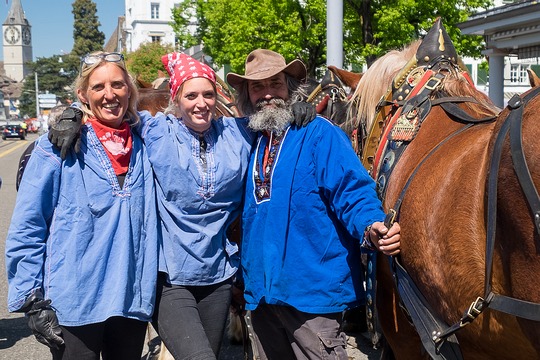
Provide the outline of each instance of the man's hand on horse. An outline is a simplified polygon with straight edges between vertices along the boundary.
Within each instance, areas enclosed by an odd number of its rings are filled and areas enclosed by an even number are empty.
[[[72,145],[76,153],[80,151],[80,130],[82,126],[83,111],[74,107],[68,107],[63,111],[62,115],[51,124],[48,135],[48,138],[51,143],[61,151],[60,155],[62,159],[65,159]]]
[[[293,113],[293,117],[292,124],[296,125],[300,127],[304,127],[312,121],[317,115],[316,109],[314,105],[310,103],[304,102],[296,102],[291,105],[291,109]]]
[[[393,256],[399,254],[400,250],[400,226],[396,221],[389,230],[382,221],[373,223],[369,232],[370,239],[373,245],[377,246],[377,249],[386,255]]]

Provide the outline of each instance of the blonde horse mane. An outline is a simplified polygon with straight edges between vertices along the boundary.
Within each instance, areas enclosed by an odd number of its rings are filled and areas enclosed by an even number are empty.
[[[354,93],[349,101],[346,123],[341,127],[349,134],[361,124],[365,125],[366,129],[370,130],[376,114],[377,105],[390,88],[394,79],[415,55],[422,40],[416,40],[402,50],[393,50],[376,60],[372,65],[363,75]],[[500,109],[494,105],[487,95],[481,92],[469,83],[465,77],[455,70],[443,79],[444,90],[448,96],[465,97],[472,97],[476,99],[476,103],[468,102],[464,103],[467,109],[476,112],[479,117],[488,117],[499,113]]]
[[[375,115],[377,105],[381,99],[386,93],[390,87],[394,78],[415,54],[421,41],[415,41],[402,50],[392,50],[376,60],[366,72],[362,76],[354,93],[349,100],[348,109],[347,120],[343,127],[344,131],[349,134],[361,124],[365,124],[368,130],[370,127]]]

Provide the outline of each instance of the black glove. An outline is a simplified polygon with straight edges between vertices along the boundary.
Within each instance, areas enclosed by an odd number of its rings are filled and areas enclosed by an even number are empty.
[[[73,144],[75,152],[79,152],[80,148],[80,131],[82,124],[83,113],[79,108],[69,107],[64,110],[62,114],[51,126],[48,133],[48,139],[52,144],[61,150],[61,158],[64,159]]]
[[[59,349],[64,343],[56,314],[50,305],[51,300],[44,300],[41,291],[38,290],[26,301],[21,310],[25,312],[28,320],[28,324],[34,335],[39,342],[53,349]]]
[[[296,102],[292,104],[291,109],[293,113],[293,117],[292,124],[296,125],[300,127],[303,127],[310,123],[317,115],[315,106],[313,104],[305,102]]]

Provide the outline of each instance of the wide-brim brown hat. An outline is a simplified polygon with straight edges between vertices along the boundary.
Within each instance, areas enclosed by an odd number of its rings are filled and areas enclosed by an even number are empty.
[[[253,51],[247,56],[245,64],[245,75],[241,75],[234,73],[228,73],[226,78],[228,83],[237,90],[241,84],[248,80],[260,80],[269,78],[283,71],[285,73],[301,81],[305,79],[307,75],[307,71],[304,63],[300,60],[296,59],[287,64],[283,56],[273,51],[265,49],[258,49]]]

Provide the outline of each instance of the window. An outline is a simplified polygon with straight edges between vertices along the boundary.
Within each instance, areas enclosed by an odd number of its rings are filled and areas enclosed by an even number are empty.
[[[159,19],[159,3],[151,3],[151,19]]]
[[[527,65],[513,64],[512,66],[511,64],[510,75],[510,82],[513,83],[520,84],[524,83],[528,83]]]
[[[516,83],[517,81],[518,67],[520,66],[516,65],[511,65],[510,74],[510,80],[512,83]]]
[[[151,36],[151,41],[152,43],[156,43],[157,41],[157,43],[161,42],[161,36]]]
[[[520,70],[519,79],[520,83],[526,83],[528,82],[528,78],[527,67],[522,65],[521,67],[520,65]]]

